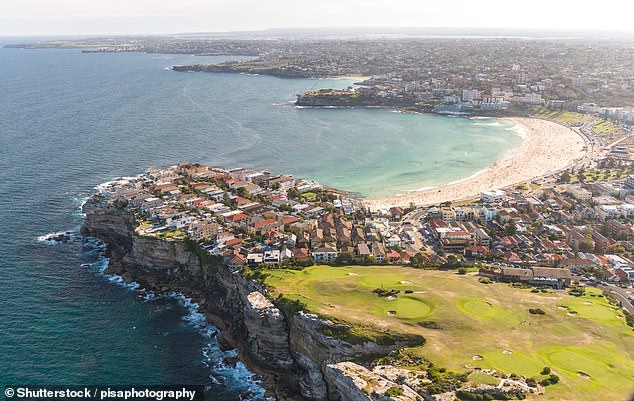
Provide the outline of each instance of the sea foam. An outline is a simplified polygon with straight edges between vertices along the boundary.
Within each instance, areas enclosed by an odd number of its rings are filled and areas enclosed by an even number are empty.
[[[81,239],[84,246],[83,256],[95,256],[97,261],[84,265],[95,270],[99,276],[103,277],[112,283],[134,292],[145,302],[151,302],[163,298],[169,298],[178,302],[187,312],[182,318],[184,323],[195,330],[204,340],[203,346],[201,350],[201,363],[210,370],[210,384],[223,385],[228,391],[240,393],[241,400],[260,401],[274,401],[274,398],[265,398],[265,389],[261,386],[261,382],[255,374],[249,371],[247,367],[242,362],[226,363],[226,359],[232,359],[238,357],[238,351],[234,349],[222,350],[218,343],[219,332],[216,327],[208,322],[205,315],[200,310],[200,306],[190,298],[181,293],[172,291],[162,295],[140,288],[140,284],[136,282],[127,282],[120,275],[104,273],[108,266],[109,260],[105,255],[106,244],[98,239],[89,237]]]

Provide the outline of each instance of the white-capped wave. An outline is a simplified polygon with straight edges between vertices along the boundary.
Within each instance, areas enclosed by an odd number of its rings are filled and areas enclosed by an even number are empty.
[[[37,237],[37,240],[47,245],[57,245],[55,244],[74,242],[80,239],[78,231],[79,227],[69,230],[56,232],[43,235]]]
[[[265,390],[261,385],[261,380],[241,362],[227,363],[226,359],[232,359],[238,357],[238,351],[234,349],[222,350],[218,343],[219,330],[207,321],[206,316],[200,310],[200,306],[190,298],[181,293],[173,291],[163,295],[140,288],[140,284],[135,282],[127,282],[120,275],[104,273],[108,266],[109,260],[105,255],[106,244],[98,239],[89,237],[82,239],[85,246],[84,256],[94,255],[98,260],[87,265],[109,281],[120,286],[138,293],[139,297],[148,302],[166,297],[174,299],[188,311],[182,318],[185,324],[195,329],[204,339],[204,343],[201,353],[203,365],[210,369],[210,379],[211,383],[224,386],[229,390],[236,390],[242,392],[244,401],[275,401],[274,399],[265,397]]]
[[[230,364],[225,361],[238,357],[239,352],[235,349],[222,350],[218,343],[218,338],[219,332],[215,326],[209,324],[205,316],[200,310],[200,306],[190,298],[178,292],[170,292],[166,295],[177,300],[188,312],[182,319],[198,331],[205,338],[205,343],[202,350],[203,362],[206,366],[210,368],[212,373],[210,377],[214,383],[223,385],[230,389],[244,390],[243,394],[249,396],[244,400],[267,400],[274,401],[274,398],[265,398],[265,391],[261,384],[261,382],[255,374],[249,371],[243,363],[239,361]]]
[[[511,127],[506,129],[512,131],[525,140],[525,139],[529,138],[529,134],[524,126],[523,126],[519,124],[516,124]]]
[[[485,123],[481,123],[477,122],[472,125],[481,126],[493,126],[498,127],[502,125],[501,123],[496,121],[496,122]]]

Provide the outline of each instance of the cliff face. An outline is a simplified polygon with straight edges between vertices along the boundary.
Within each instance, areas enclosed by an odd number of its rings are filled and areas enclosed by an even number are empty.
[[[124,279],[136,281],[146,288],[162,292],[170,290],[179,291],[193,298],[207,314],[208,318],[221,329],[223,341],[240,350],[240,357],[254,371],[265,377],[265,386],[281,400],[347,400],[348,394],[360,394],[354,388],[354,381],[341,378],[355,369],[338,370],[337,379],[332,379],[333,368],[327,366],[340,362],[371,355],[384,355],[406,344],[380,345],[369,342],[353,345],[339,339],[323,335],[323,328],[337,326],[314,315],[302,313],[286,316],[265,296],[260,286],[231,271],[219,263],[204,263],[198,255],[181,242],[139,237],[134,234],[133,216],[125,209],[118,208],[93,197],[83,206],[86,217],[82,230],[83,235],[96,237],[105,240],[110,261],[108,271],[121,275]]]

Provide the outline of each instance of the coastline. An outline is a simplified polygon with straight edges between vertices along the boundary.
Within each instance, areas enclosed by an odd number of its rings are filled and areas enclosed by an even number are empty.
[[[438,204],[449,201],[456,201],[474,198],[479,196],[480,192],[496,188],[500,189],[524,182],[562,170],[585,155],[583,148],[586,144],[584,139],[572,129],[549,121],[525,117],[505,117],[500,119],[511,123],[520,128],[526,136],[521,145],[508,151],[504,156],[493,165],[466,178],[436,187],[397,196],[373,199],[364,199],[363,204],[372,210],[387,209],[394,206],[407,207],[412,203],[417,206],[426,206]]]

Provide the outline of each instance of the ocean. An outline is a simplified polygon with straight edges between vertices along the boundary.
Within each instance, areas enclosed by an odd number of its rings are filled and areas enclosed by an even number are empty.
[[[220,351],[214,326],[207,324],[195,305],[177,294],[156,298],[101,272],[106,264],[101,243],[76,236],[69,244],[51,244],[37,239],[49,233],[67,230],[76,234],[82,220],[80,205],[98,184],[116,177],[141,173],[145,168],[167,166],[184,160],[219,166],[252,166],[295,175],[371,197],[396,194],[461,179],[489,166],[522,141],[509,124],[495,121],[395,113],[388,110],[335,109],[302,109],[292,106],[296,94],[309,89],[349,86],[352,80],[296,80],[229,74],[177,73],[165,69],[174,64],[223,61],[230,58],[139,54],[83,54],[77,50],[36,50],[0,49],[0,219],[4,231],[0,247],[0,377],[4,383],[40,384],[207,384],[209,400],[263,399],[263,390],[241,362],[235,363],[236,351]]]

